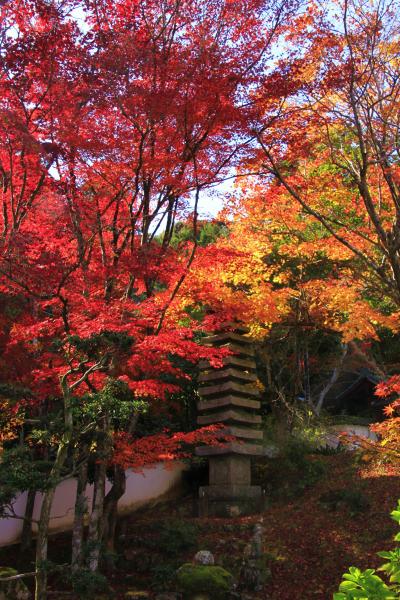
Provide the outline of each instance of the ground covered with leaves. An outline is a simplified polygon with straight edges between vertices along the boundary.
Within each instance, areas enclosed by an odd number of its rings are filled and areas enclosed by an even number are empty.
[[[133,514],[122,522],[118,555],[115,561],[115,569],[109,576],[112,598],[130,597],[126,593],[136,590],[147,591],[151,598],[164,591],[174,590],[176,569],[185,562],[190,561],[197,550],[208,549],[214,554],[216,561],[238,578],[244,550],[252,535],[255,524],[261,521],[264,531],[265,584],[261,593],[247,591],[249,598],[264,600],[329,599],[337,589],[343,573],[352,565],[362,568],[378,567],[382,561],[375,552],[393,547],[393,536],[396,532],[396,526],[389,515],[400,495],[400,478],[383,468],[373,468],[357,461],[354,455],[343,453],[331,455],[305,455],[294,448],[281,459],[258,465],[254,476],[267,488],[267,502],[264,512],[258,516],[227,519],[196,518],[194,496],[189,494],[179,500]],[[69,560],[65,553],[67,533],[51,538],[50,554],[56,562],[65,563]],[[15,565],[16,556],[7,548],[0,551],[0,565]],[[64,593],[68,587],[58,575],[52,578],[53,598],[61,588]],[[26,564],[26,570],[31,570],[31,565]]]

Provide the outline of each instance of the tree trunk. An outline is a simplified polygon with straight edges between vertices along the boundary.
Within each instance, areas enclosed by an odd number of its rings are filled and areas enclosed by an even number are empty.
[[[103,534],[103,517],[105,490],[107,464],[106,463],[106,441],[102,441],[102,452],[100,452],[100,461],[97,465],[94,486],[94,492],[92,508],[92,512],[90,518],[87,543],[88,549],[88,558],[87,565],[90,571],[95,572],[99,569],[100,552]]]
[[[126,488],[126,474],[124,469],[116,465],[114,467],[114,478],[112,487],[105,499],[103,521],[103,533],[109,558],[107,567],[111,570],[113,567],[111,556],[115,553],[115,537],[118,514],[118,502],[125,492]],[[140,412],[134,412],[131,417],[127,431],[128,434],[132,435],[136,428]]]
[[[75,572],[81,568],[83,561],[83,548],[84,526],[84,518],[87,511],[87,499],[85,494],[88,478],[88,461],[85,457],[79,467],[77,482],[77,487],[75,505],[73,529],[72,536],[72,544],[71,567],[73,572]]]
[[[115,464],[114,469],[113,485],[104,500],[103,525],[103,534],[107,551],[107,566],[108,570],[112,570],[114,565],[113,562],[113,556],[115,553],[115,536],[118,517],[118,502],[125,492],[126,488],[126,477],[125,470],[121,467]]]
[[[26,561],[25,562],[26,555],[30,548],[32,543],[32,522],[34,506],[36,495],[36,490],[30,489],[27,496],[27,503],[24,516],[23,528],[22,530],[20,547],[19,552],[19,564],[21,568],[24,565]]]
[[[68,454],[69,439],[64,437],[58,448],[57,455],[50,474],[49,481],[49,487],[43,495],[36,545],[36,577],[35,600],[46,600],[47,596],[47,568],[46,564],[47,558],[48,533],[51,509],[55,491],[60,475]]]
[[[46,600],[47,596],[47,567],[46,563],[47,559],[48,533],[51,509],[56,487],[59,481],[61,473],[68,456],[68,452],[72,437],[73,431],[73,419],[71,407],[71,392],[73,388],[68,386],[67,377],[71,372],[63,374],[60,380],[60,385],[63,393],[64,413],[64,423],[65,429],[62,437],[59,443],[55,460],[50,473],[48,481],[48,487],[43,495],[36,545],[36,558],[35,563],[36,577],[35,600]],[[74,385],[78,385],[79,379]]]

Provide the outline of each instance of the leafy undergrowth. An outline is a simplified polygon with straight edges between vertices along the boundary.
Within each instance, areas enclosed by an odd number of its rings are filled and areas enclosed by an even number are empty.
[[[329,600],[337,589],[343,573],[352,565],[362,568],[377,567],[383,562],[375,553],[391,548],[396,528],[389,515],[400,495],[400,477],[374,469],[355,466],[351,455],[340,454],[332,456],[320,456],[310,458],[324,464],[326,474],[296,496],[283,486],[280,494],[278,488],[273,499],[262,515],[228,519],[195,518],[193,500],[189,497],[132,515],[123,522],[116,570],[110,578],[114,598],[123,598],[127,590],[146,590],[159,591],[173,589],[174,574],[176,567],[190,559],[198,549],[212,550],[218,564],[238,576],[244,548],[251,537],[254,524],[262,518],[264,530],[264,552],[270,576],[261,593],[249,592],[251,599],[288,600]],[[65,549],[67,535],[53,537],[49,553],[59,562],[66,562]],[[10,564],[13,555],[2,550],[0,554],[0,564]],[[52,581],[53,588],[57,588],[57,581]]]
[[[400,478],[395,476],[354,466],[352,456],[341,454],[336,456],[318,456],[315,460],[320,461],[327,467],[324,477],[297,497],[287,500],[286,489],[281,495],[276,494],[274,500],[262,515],[264,531],[264,551],[272,574],[261,594],[252,593],[251,598],[276,600],[313,599],[328,600],[337,589],[343,572],[352,564],[361,568],[378,567],[382,561],[375,552],[391,548],[396,528],[389,515],[400,495]],[[172,517],[183,519],[188,527],[194,523],[198,529],[196,544],[191,553],[197,549],[207,549],[213,551],[217,562],[238,576],[244,548],[251,536],[254,524],[260,520],[260,516],[226,519],[194,519],[189,516],[191,505],[183,503],[177,506]],[[154,520],[171,519],[171,507],[165,507],[162,515],[159,510],[142,514],[139,518],[131,517],[128,527],[133,544],[136,530],[141,536],[154,525]],[[156,554],[150,559],[162,571],[162,557]],[[181,558],[186,560],[189,556],[187,551]],[[175,543],[171,537],[171,547]],[[165,576],[169,572],[165,566]]]

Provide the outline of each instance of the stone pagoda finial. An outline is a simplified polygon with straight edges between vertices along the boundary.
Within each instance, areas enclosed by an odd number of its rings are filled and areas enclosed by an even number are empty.
[[[251,485],[251,458],[264,453],[262,443],[263,433],[257,428],[261,423],[261,417],[258,413],[260,405],[253,345],[246,329],[235,324],[230,326],[231,330],[206,337],[204,344],[230,349],[231,354],[223,359],[223,367],[218,369],[211,368],[205,360],[200,363],[201,373],[199,379],[200,386],[198,391],[201,399],[198,403],[198,424],[203,426],[220,423],[225,425],[224,431],[235,439],[223,446],[199,447],[196,451],[199,456],[206,456],[209,460],[209,485],[201,487],[199,491],[200,501],[200,513],[204,515],[217,516],[228,516],[251,513],[259,510],[261,503],[261,487]]]

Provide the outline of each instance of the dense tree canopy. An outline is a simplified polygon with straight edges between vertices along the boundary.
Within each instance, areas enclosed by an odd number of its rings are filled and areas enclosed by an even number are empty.
[[[180,392],[194,373],[193,366],[202,358],[219,367],[223,352],[199,344],[203,334],[241,320],[260,341],[278,332],[295,331],[297,372],[304,374],[313,333],[331,336],[336,354],[330,369],[334,372],[351,344],[360,353],[360,343],[379,338],[383,328],[397,334],[400,299],[399,40],[399,6],[397,0],[367,3],[362,0],[336,0],[328,5],[292,0],[129,0],[107,1],[12,0],[0,4],[0,181],[1,185],[0,242],[0,441],[4,447],[4,464],[11,464],[18,445],[17,469],[22,457],[39,464],[47,479],[44,496],[37,543],[37,600],[46,599],[47,530],[55,485],[66,473],[78,477],[71,569],[98,571],[102,541],[112,550],[117,501],[124,491],[124,468],[173,457],[193,442],[217,443],[215,430],[165,433],[161,426],[146,437],[137,422],[152,406],[172,412]],[[204,223],[197,219],[204,191],[234,176],[237,183],[216,223]],[[91,469],[94,473],[95,495],[88,536],[90,552],[83,556],[83,496]],[[295,386],[293,396],[303,393],[318,413],[322,396],[313,403],[304,382]],[[107,468],[112,470],[113,490],[105,497]],[[31,479],[24,486],[34,492]]]

